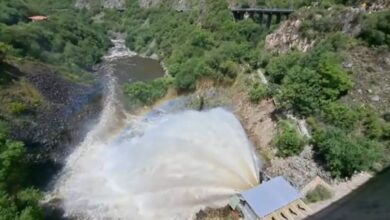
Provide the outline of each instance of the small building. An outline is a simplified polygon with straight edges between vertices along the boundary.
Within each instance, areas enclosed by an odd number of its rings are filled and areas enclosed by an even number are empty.
[[[229,204],[231,208],[242,212],[245,220],[292,220],[298,217],[302,218],[306,216],[310,213],[309,207],[303,202],[301,194],[287,181],[283,177],[279,176],[263,183],[249,190],[236,195],[231,198]]]
[[[31,21],[35,22],[47,20],[49,18],[47,16],[37,15],[36,16],[32,16],[28,17]]]

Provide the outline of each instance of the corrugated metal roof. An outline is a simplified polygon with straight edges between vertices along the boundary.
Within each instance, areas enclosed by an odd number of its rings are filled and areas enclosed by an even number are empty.
[[[296,200],[301,198],[300,193],[286,181],[283,177],[279,176],[261,184],[258,186],[242,193],[241,194],[245,200],[259,217],[264,217],[281,208]]]

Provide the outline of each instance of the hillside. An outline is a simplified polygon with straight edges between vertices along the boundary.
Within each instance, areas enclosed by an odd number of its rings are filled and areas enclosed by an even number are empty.
[[[102,88],[97,76],[89,72],[94,64],[99,61],[109,44],[105,31],[90,23],[88,16],[73,9],[70,1],[58,1],[1,1],[0,6],[0,147],[1,161],[0,170],[1,174],[0,181],[1,200],[0,211],[1,219],[43,219],[43,212],[37,202],[42,199],[42,193],[36,189],[45,187],[53,177],[61,168],[61,164],[73,145],[82,140],[87,123],[95,120],[100,113],[102,93]],[[39,22],[32,22],[28,17],[35,15],[45,15],[49,17],[49,21]]]
[[[258,133],[251,137],[259,152],[268,162],[267,173],[272,176],[283,175],[298,187],[302,187],[316,176],[320,176],[328,182],[338,181],[343,178],[349,178],[358,172],[364,171],[377,172],[389,165],[389,127],[388,114],[389,104],[387,94],[390,68],[388,64],[389,50],[389,6],[387,2],[377,1],[363,8],[359,5],[363,2],[337,4],[329,2],[311,5],[303,1],[299,3],[301,7],[287,20],[268,29],[250,19],[233,23],[228,11],[224,10],[229,5],[222,2],[218,2],[189,7],[193,11],[179,14],[170,11],[171,5],[161,5],[155,1],[145,1],[141,5],[149,10],[137,9],[138,5],[131,6],[128,12],[129,18],[124,19],[124,23],[133,28],[128,31],[128,45],[133,49],[147,55],[156,54],[164,61],[179,90],[199,91],[202,86],[195,82],[205,78],[212,79],[215,86],[225,87],[235,81],[239,70],[249,73],[248,79],[255,76],[258,68],[262,69],[270,82],[267,88],[259,82],[246,84],[249,88],[247,92],[255,102],[272,97],[276,102],[277,130],[271,142],[258,141],[267,139]],[[286,113],[291,113],[300,119],[306,120],[312,137],[307,141],[296,132],[295,122],[285,117]],[[249,123],[256,115],[242,115],[242,124],[250,129]],[[276,7],[284,7],[283,3],[274,2]],[[160,27],[170,27],[169,31]]]
[[[110,45],[111,33],[122,33],[129,48],[145,57],[152,57],[162,62],[168,76],[148,82],[130,83],[124,81],[121,90],[128,105],[133,109],[142,109],[146,106],[152,106],[169,91],[190,98],[190,108],[201,110],[222,106],[234,112],[264,163],[264,172],[270,176],[283,175],[300,190],[317,175],[329,183],[345,183],[345,179],[353,181],[357,173],[368,172],[374,175],[390,165],[390,2],[382,0],[368,2],[333,0],[312,2],[308,0],[290,1],[276,0],[268,1],[222,0],[204,1],[186,0],[100,0],[54,1],[15,0],[0,3],[0,193],[0,215],[7,219],[43,219],[43,211],[39,205],[42,195],[37,188],[42,187],[60,170],[64,159],[75,144],[83,140],[87,124],[97,118],[102,108],[102,80],[95,68]],[[295,12],[279,23],[274,20],[270,27],[250,18],[235,21],[229,7],[295,8]],[[237,214],[226,208],[220,209],[207,209],[198,214],[198,219],[222,219],[229,216],[235,218]],[[29,16],[44,15],[48,19],[42,22],[32,22]],[[308,133],[302,132],[301,124],[307,126]],[[43,175],[37,175],[36,171],[42,171]]]

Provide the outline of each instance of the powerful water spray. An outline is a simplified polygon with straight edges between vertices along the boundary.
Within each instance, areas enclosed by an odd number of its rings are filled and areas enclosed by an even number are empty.
[[[229,197],[236,193],[251,188],[258,183],[259,163],[241,125],[232,113],[221,108],[214,109],[203,112],[188,110],[176,113],[167,113],[150,116],[144,116],[132,117],[124,111],[115,94],[115,78],[111,77],[107,89],[106,103],[99,122],[87,135],[85,139],[68,158],[66,165],[49,196],[61,200],[66,215],[79,219],[134,219],[138,220],[159,219],[191,219],[197,211],[205,207],[219,207],[227,204]]]

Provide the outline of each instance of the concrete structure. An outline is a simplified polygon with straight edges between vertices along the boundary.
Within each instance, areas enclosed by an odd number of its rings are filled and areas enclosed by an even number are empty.
[[[310,213],[310,209],[301,199],[302,197],[298,191],[293,187],[283,177],[279,176],[263,183],[249,190],[232,197],[229,203],[232,209],[241,211],[245,220],[292,220],[297,217],[302,218],[306,216]]]
[[[266,8],[233,8],[231,10],[236,20],[242,20],[242,19],[250,17],[251,18],[257,22],[262,23],[266,23],[267,27],[271,27],[270,26],[272,22],[272,17],[276,15],[276,22],[279,23],[284,15],[287,19],[290,14],[294,12],[294,10],[292,9]]]

